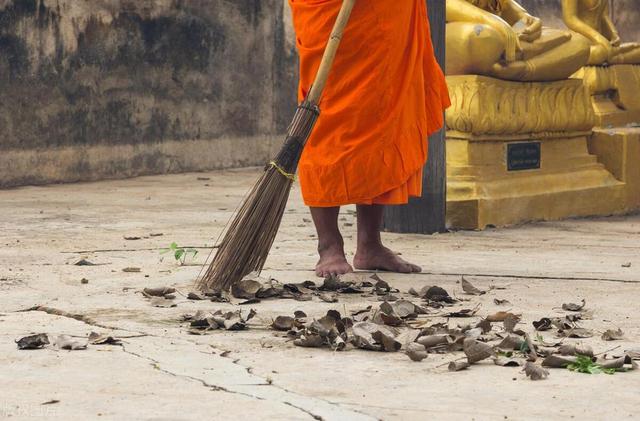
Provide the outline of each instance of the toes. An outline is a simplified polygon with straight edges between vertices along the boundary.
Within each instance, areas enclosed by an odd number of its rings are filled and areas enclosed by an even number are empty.
[[[412,269],[413,274],[414,273],[418,273],[422,272],[422,268],[419,266],[414,264],[410,264]]]
[[[402,264],[398,265],[397,270],[400,273],[411,273],[413,270],[412,265],[407,263],[408,264]]]

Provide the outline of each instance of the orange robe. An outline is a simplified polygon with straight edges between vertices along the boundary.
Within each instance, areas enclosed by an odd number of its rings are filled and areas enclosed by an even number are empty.
[[[405,204],[411,196],[420,196],[422,188],[422,170],[427,158],[427,136],[440,129],[443,124],[443,111],[450,103],[444,76],[435,58],[431,41],[425,0],[358,0],[351,15],[320,103],[321,114],[300,159],[299,176],[302,193],[306,205],[314,207],[329,207],[350,204]],[[343,0],[290,0],[300,59],[299,101],[304,98],[312,83],[338,12]]]

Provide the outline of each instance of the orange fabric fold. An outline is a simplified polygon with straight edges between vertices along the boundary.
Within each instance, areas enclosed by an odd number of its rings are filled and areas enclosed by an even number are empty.
[[[422,170],[427,158],[427,136],[443,127],[443,111],[450,103],[444,75],[436,61],[431,41],[425,0],[377,0],[357,2],[345,32],[320,104],[321,114],[300,160],[299,177],[303,198],[308,206],[327,207],[351,204],[405,204],[411,196],[420,196],[422,187]],[[342,0],[290,0],[300,62],[299,101],[304,98],[312,83]]]

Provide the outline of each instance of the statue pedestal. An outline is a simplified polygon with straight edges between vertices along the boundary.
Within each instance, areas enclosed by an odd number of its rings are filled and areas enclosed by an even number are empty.
[[[603,163],[608,170],[619,180],[625,183],[625,190],[624,211],[628,212],[640,210],[640,166],[637,162],[640,158],[640,127],[625,127],[608,129],[600,128],[595,130],[593,136],[589,138],[589,151],[597,156],[599,162]]]
[[[447,224],[453,228],[482,229],[489,225],[499,226],[535,220],[557,219],[575,216],[604,215],[623,212],[625,208],[625,183],[617,179],[588,151],[588,138],[592,132],[594,117],[589,97],[580,80],[570,80],[540,83],[511,82],[480,76],[448,76],[447,80],[452,98],[452,106],[447,113]]]
[[[597,125],[601,127],[616,126],[622,126],[632,123],[640,123],[640,65],[623,64],[625,65],[599,66],[585,66],[572,77],[584,80],[584,84],[591,94],[591,99],[597,120]]]

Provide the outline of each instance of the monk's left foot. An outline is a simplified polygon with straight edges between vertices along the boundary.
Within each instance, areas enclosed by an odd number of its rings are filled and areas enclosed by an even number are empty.
[[[401,258],[391,250],[381,245],[365,247],[359,247],[354,258],[354,268],[361,270],[382,270],[401,273],[417,273],[423,271],[420,267]]]

